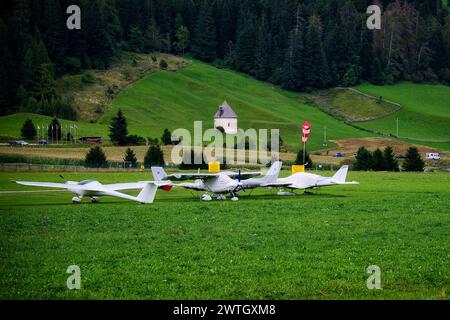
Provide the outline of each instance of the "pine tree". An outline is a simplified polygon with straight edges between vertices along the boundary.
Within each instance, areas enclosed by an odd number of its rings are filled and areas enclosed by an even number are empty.
[[[263,19],[259,28],[257,39],[257,45],[255,53],[255,68],[254,75],[259,79],[264,81],[269,79],[272,74],[272,53],[272,36],[268,27],[268,23]]]
[[[192,41],[191,52],[194,58],[197,58],[209,62],[213,61],[217,56],[217,37],[216,32],[215,21],[213,16],[212,7],[208,3],[208,1],[204,0],[197,18],[197,21]]]
[[[33,87],[35,76],[36,66],[34,63],[33,54],[33,50],[30,48],[28,48],[23,59],[21,67],[22,80],[21,82],[24,87],[29,90]]]
[[[19,110],[28,111],[26,108],[28,101],[29,95],[25,88],[21,85],[18,86],[16,95],[17,103],[18,107],[19,105]]]
[[[109,136],[111,140],[111,142],[115,144],[120,146],[124,146],[127,145],[128,141],[128,136],[127,121],[124,115],[123,114],[121,109],[119,109],[117,115],[113,118],[112,118],[109,129],[110,133]]]
[[[180,26],[176,33],[176,39],[175,46],[178,52],[181,52],[184,56],[185,51],[187,48],[189,44],[190,38],[190,33],[187,27],[185,26]]]
[[[21,129],[21,135],[24,139],[28,139],[31,140],[37,137],[37,133],[36,129],[31,119],[27,118],[23,124],[22,128]]]
[[[296,24],[294,29],[290,33],[289,40],[289,44],[283,68],[283,76],[282,85],[284,89],[302,91],[305,85],[304,76],[304,53],[303,20],[300,13],[300,5],[297,10],[296,19]]]
[[[372,154],[366,148],[362,147],[360,147],[357,152],[356,159],[356,161],[354,165],[354,170],[360,171],[364,171],[371,170],[372,168]]]
[[[386,162],[382,152],[378,147],[373,153],[372,160],[372,169],[375,171],[385,171],[387,166],[386,167]]]
[[[387,146],[384,150],[383,155],[385,160],[386,168],[387,171],[395,171],[395,172],[399,171],[399,167],[398,162],[395,158],[395,156],[393,150],[390,146]]]
[[[297,153],[296,159],[294,163],[296,165],[303,165],[303,149],[299,149],[299,150]],[[306,168],[313,168],[313,163],[310,157],[308,152],[306,150],[305,155]]]
[[[140,53],[144,50],[144,38],[141,31],[139,27],[135,26],[134,26],[130,28],[129,45],[129,49],[132,51]]]
[[[63,66],[67,45],[66,46],[65,29],[65,20],[63,15],[63,11],[60,5],[60,1],[53,0],[42,1],[43,10],[42,11],[43,16],[42,19],[43,26],[40,28],[43,32],[43,36],[49,55],[56,64],[56,73],[59,74],[60,70],[59,66]]]
[[[100,7],[102,3],[99,1],[88,1],[88,4],[84,10],[84,15],[85,19],[84,22],[86,33],[86,43],[87,53],[92,63],[92,67],[102,69],[109,67],[109,60],[113,53],[113,45],[110,36],[107,31],[107,25],[106,25],[103,13]]]
[[[124,161],[132,165],[135,165],[137,162],[137,158],[135,153],[131,148],[127,148],[125,152],[124,159]]]
[[[240,32],[238,33],[236,45],[234,53],[234,65],[237,70],[254,75],[256,70],[255,55],[256,50],[257,46],[257,38],[254,36],[257,34],[257,30],[255,26],[255,17],[250,12],[244,11],[240,14],[242,15],[240,25]]]
[[[52,120],[52,121],[48,127],[48,136],[52,143],[56,143],[61,140],[62,134],[61,125],[59,121],[55,116]]]
[[[161,50],[162,44],[161,36],[159,27],[154,19],[151,19],[149,24],[146,30],[144,38],[145,38],[145,48],[146,52],[159,51]]]
[[[411,171],[422,172],[424,169],[424,162],[421,157],[418,151],[418,149],[414,147],[410,147],[407,152],[406,158],[403,165],[403,170],[406,171]]]
[[[165,128],[163,134],[161,138],[161,141],[163,145],[170,145],[172,144],[172,140],[171,133],[167,128]]]
[[[37,72],[37,76],[32,90],[33,96],[39,101],[45,101],[49,102],[54,99],[56,95],[55,86],[55,82],[52,70],[51,65],[47,64],[42,64],[39,68]]]
[[[326,88],[330,82],[329,68],[326,55],[324,49],[322,39],[322,25],[320,19],[316,14],[310,17],[305,37],[305,43],[307,44],[305,48],[305,63],[304,67],[305,83],[307,86],[319,89]]]
[[[96,146],[91,148],[90,149],[86,155],[85,160],[85,166],[90,167],[99,168],[108,166],[107,165],[107,161],[105,153],[103,151],[100,146]]]
[[[165,165],[164,156],[163,152],[158,144],[152,144],[149,148],[144,158],[144,163],[145,167],[158,166],[163,166]]]

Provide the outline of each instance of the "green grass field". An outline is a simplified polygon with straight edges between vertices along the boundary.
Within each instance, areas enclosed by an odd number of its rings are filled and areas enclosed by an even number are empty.
[[[97,205],[86,203],[75,205],[69,203],[72,195],[63,192],[19,193],[26,190],[40,191],[13,184],[10,179],[58,181],[57,174],[0,172],[0,298],[29,299],[87,299],[388,299],[447,299],[450,291],[450,209],[448,205],[450,194],[450,175],[446,173],[350,173],[349,179],[359,181],[361,185],[324,188],[312,195],[299,195],[295,197],[279,197],[269,190],[257,190],[251,196],[244,192],[239,202],[201,202],[184,189],[158,193],[155,204],[145,206],[106,197]],[[92,177],[106,183],[151,179],[149,173],[66,173],[66,178],[75,181]],[[74,264],[80,266],[82,287],[78,292],[66,289],[67,267]],[[382,270],[382,290],[368,290],[366,267],[377,264]]]
[[[358,86],[357,89],[369,94],[382,97],[400,104],[403,106],[402,110],[385,118],[358,124],[358,126],[372,130],[389,134],[396,135],[396,120],[399,119],[399,136],[403,138],[407,138],[418,141],[429,142],[446,142],[447,150],[450,150],[450,87],[442,85],[435,85],[403,83],[387,86],[377,86],[366,84]]]

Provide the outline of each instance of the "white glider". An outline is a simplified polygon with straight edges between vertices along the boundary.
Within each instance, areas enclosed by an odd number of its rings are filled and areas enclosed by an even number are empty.
[[[76,196],[72,198],[72,202],[77,203],[81,202],[82,198],[85,196],[90,197],[92,202],[96,203],[100,201],[100,197],[105,196],[110,196],[138,202],[142,204],[146,204],[153,203],[157,189],[168,185],[168,183],[162,182],[145,181],[133,183],[103,184],[94,180],[86,180],[80,182],[68,181],[64,183],[36,182],[20,181],[16,181],[16,183],[27,186],[55,188],[64,189],[75,194]],[[142,189],[137,197],[125,194],[118,191],[131,190],[135,190],[138,189]]]
[[[277,181],[268,185],[268,186],[293,189],[306,189],[318,187],[337,185],[347,185],[360,184],[355,181],[347,182],[346,179],[348,171],[348,165],[344,165],[339,169],[333,177],[325,177],[318,175],[309,173],[299,172],[284,178],[277,179]]]

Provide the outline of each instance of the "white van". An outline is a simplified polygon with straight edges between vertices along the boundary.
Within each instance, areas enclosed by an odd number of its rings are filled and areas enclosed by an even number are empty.
[[[426,153],[426,159],[429,160],[440,160],[440,154],[438,153]]]

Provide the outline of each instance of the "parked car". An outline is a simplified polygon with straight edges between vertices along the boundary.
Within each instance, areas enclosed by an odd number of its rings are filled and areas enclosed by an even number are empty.
[[[344,154],[340,153],[337,153],[333,156],[339,158],[344,157]]]
[[[426,153],[426,159],[429,160],[440,160],[441,158],[440,159],[440,154],[438,153]]]
[[[48,143],[48,141],[46,140],[39,140],[38,143],[40,145],[47,145]]]
[[[13,140],[15,141],[10,141],[10,145],[20,145],[22,146],[29,145],[29,143],[25,141],[21,140]]]

